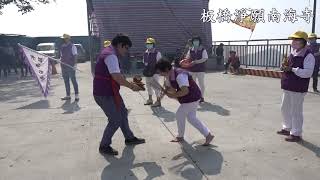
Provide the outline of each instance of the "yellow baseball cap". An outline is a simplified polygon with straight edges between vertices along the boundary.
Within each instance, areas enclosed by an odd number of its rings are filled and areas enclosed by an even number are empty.
[[[314,33],[310,33],[308,36],[308,38],[317,38],[317,35]]]
[[[155,44],[156,42],[154,38],[147,38],[146,43],[147,44]]]
[[[289,39],[302,39],[307,40],[308,38],[308,34],[306,32],[302,31],[298,31],[289,36]]]
[[[70,35],[66,34],[62,34],[64,35],[60,38],[65,39],[70,39],[71,38]]]
[[[111,41],[107,40],[105,41],[104,42],[104,47],[107,47],[111,45]]]

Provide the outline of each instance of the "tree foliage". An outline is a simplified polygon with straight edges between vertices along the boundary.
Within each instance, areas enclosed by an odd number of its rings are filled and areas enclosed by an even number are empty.
[[[47,4],[56,0],[0,0],[0,14],[2,14],[2,12],[1,10],[6,6],[12,4],[14,5],[19,9],[17,10],[23,14],[30,12],[34,10],[34,5],[39,4]]]

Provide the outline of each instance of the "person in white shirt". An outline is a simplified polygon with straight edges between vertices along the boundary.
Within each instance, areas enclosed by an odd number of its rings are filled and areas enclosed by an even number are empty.
[[[308,34],[302,31],[297,31],[288,38],[293,40],[291,45],[293,50],[289,56],[287,61],[283,63],[281,68],[284,72],[282,76],[281,83],[281,88],[283,89],[283,93],[281,109],[283,117],[283,122],[281,130],[276,133],[288,136],[285,140],[289,142],[297,142],[302,140],[303,114],[303,104],[304,98],[308,90],[310,78],[312,76],[315,64],[315,59],[307,45]]]
[[[149,98],[145,104],[146,105],[151,105],[152,107],[156,107],[161,106],[161,103],[160,94],[159,90],[152,87],[152,81],[157,81],[155,82],[159,83],[159,76],[156,72],[155,67],[156,63],[162,58],[160,51],[157,49],[155,47],[156,42],[154,38],[147,38],[146,43],[146,51],[144,52],[143,61],[145,68],[144,66],[143,75],[145,76],[146,80],[146,86]],[[157,100],[153,105],[152,95],[153,95],[153,91],[155,92],[157,99]]]
[[[192,76],[195,81],[198,80],[200,89],[201,89],[202,96],[200,100],[200,102],[204,102],[205,86],[204,80],[205,78],[206,62],[208,58],[208,55],[206,50],[202,45],[202,41],[200,37],[198,36],[192,38],[192,47],[188,52],[186,56],[186,59],[190,59],[192,61],[191,64],[192,66],[188,69],[191,73]]]
[[[160,75],[166,77],[166,89],[164,93],[170,98],[176,99],[179,101],[180,105],[176,113],[177,125],[178,129],[178,133],[177,137],[170,142],[180,142],[184,140],[185,124],[187,118],[189,123],[193,126],[205,137],[205,141],[204,145],[206,146],[210,144],[214,137],[207,126],[197,118],[196,113],[199,102],[201,98],[201,92],[198,86],[192,78],[188,71],[181,69],[172,67],[172,65],[169,61],[163,60],[158,61],[156,67]]]

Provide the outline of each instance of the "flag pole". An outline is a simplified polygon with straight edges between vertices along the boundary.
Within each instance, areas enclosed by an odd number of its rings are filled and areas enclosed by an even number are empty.
[[[252,29],[250,36],[248,40],[250,41],[253,34],[253,30]]]
[[[76,70],[80,72],[83,72],[78,69],[65,63],[64,63],[57,59],[51,57],[45,54],[40,53],[32,49],[20,44],[19,42],[18,45],[19,46],[23,48],[25,48],[36,53],[47,57],[62,64],[71,68],[74,70]]]

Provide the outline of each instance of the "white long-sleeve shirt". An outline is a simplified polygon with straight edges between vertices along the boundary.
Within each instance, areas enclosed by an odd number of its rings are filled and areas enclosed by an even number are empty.
[[[208,58],[208,55],[206,50],[204,49],[202,53],[202,58],[198,60],[195,60],[196,65],[197,64],[200,64],[206,62]],[[190,49],[187,53],[186,58],[189,59],[190,57]],[[191,49],[194,50],[194,48]]]
[[[296,68],[292,68],[292,72],[293,72],[298,76],[302,78],[310,78],[312,75],[314,70],[315,62],[315,58],[311,53],[309,54],[308,54],[304,60],[303,67],[303,69],[298,67]],[[299,52],[293,51],[291,54],[294,56],[301,56],[301,51]]]

